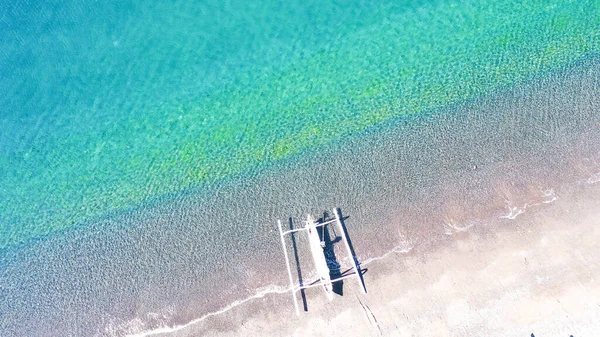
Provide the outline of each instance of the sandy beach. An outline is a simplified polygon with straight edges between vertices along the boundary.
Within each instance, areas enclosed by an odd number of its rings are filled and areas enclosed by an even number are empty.
[[[363,265],[368,294],[363,296],[353,280],[345,280],[343,296],[336,296],[333,302],[327,302],[319,288],[307,292],[308,310],[296,318],[289,294],[272,294],[249,301],[223,313],[179,329],[165,336],[469,336],[593,336],[598,332],[600,317],[600,264],[597,258],[600,254],[600,184],[583,183],[565,191],[553,202],[532,207],[514,219],[504,219],[451,234],[442,247],[430,250],[416,248],[395,252],[384,258]]]
[[[600,2],[551,0],[327,1],[252,1],[184,0],[172,2],[63,0],[46,2],[1,2],[0,60],[0,337],[43,336],[195,336],[588,336],[600,331],[598,280],[600,178]],[[320,288],[306,290],[306,311],[296,318],[289,283],[308,284],[318,276],[311,262],[316,255],[322,271],[345,272],[356,258],[362,267],[368,293],[362,294],[353,278],[336,285],[337,296],[329,304]],[[350,255],[340,241],[341,227],[328,227],[323,263],[315,236],[288,243],[294,280],[289,281],[278,229],[279,220],[287,229],[302,226],[307,217],[329,219],[340,210],[351,241]]]
[[[277,242],[273,223],[266,231],[272,235],[269,245],[264,245],[262,258],[242,272],[232,261],[224,262],[231,272],[217,275],[227,288],[230,278],[240,276],[236,301],[222,300],[232,293],[221,290],[211,298],[224,303],[214,309],[143,329],[133,324],[128,327],[131,336],[528,336],[590,336],[597,330],[600,317],[598,275],[600,268],[596,257],[600,255],[600,198],[597,106],[598,98],[591,92],[598,86],[596,62],[586,62],[572,69],[508,91],[496,96],[459,107],[453,113],[464,118],[448,119],[406,130],[394,141],[390,135],[401,133],[396,126],[345,143],[348,147],[333,161],[346,169],[340,171],[289,169],[283,178],[259,179],[263,184],[236,190],[238,196],[255,195],[259,205],[263,205],[262,195],[276,196],[282,185],[301,197],[286,207],[298,223],[302,204],[333,202],[341,195],[342,208],[357,257],[363,269],[368,293],[364,296],[353,278],[344,281],[342,294],[329,303],[319,288],[306,291],[307,311],[296,318],[288,288],[282,254]],[[312,179],[330,187],[335,181],[361,182],[364,186],[336,184],[337,197],[301,183]],[[428,151],[413,159],[410,166],[389,156],[402,152],[403,145],[411,155],[418,152],[412,148],[426,147]],[[314,276],[306,251],[299,251],[304,281]],[[336,248],[336,254],[343,268],[349,267],[348,259]],[[189,300],[205,308],[208,302]],[[490,123],[490,116],[497,116],[498,123]],[[358,150],[364,151],[360,156],[350,157]],[[324,160],[317,155],[313,162]]]
[[[323,147],[223,182],[154,200],[4,253],[0,278],[6,300],[0,302],[0,312],[6,313],[0,325],[9,335],[174,336],[245,336],[478,335],[482,334],[502,336],[589,335],[598,325],[597,289],[593,280],[597,279],[599,187],[600,153],[598,60],[591,57],[566,68],[491,95],[442,109],[412,120],[395,120]],[[344,282],[343,295],[326,304],[319,289],[307,291],[308,313],[295,317],[276,224],[278,220],[300,222],[310,213],[316,216],[336,206],[342,210],[358,260],[364,268],[368,294],[364,297],[351,279]],[[303,268],[303,279],[311,280],[310,268]],[[348,265],[343,255],[338,256],[341,265]]]

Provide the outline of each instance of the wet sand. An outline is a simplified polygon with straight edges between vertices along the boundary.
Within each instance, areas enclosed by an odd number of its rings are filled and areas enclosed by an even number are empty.
[[[352,279],[344,281],[344,294],[328,302],[320,289],[307,291],[308,311],[296,317],[288,294],[273,294],[247,302],[229,311],[165,335],[176,336],[522,336],[593,336],[600,328],[600,232],[600,183],[583,182],[561,191],[557,201],[532,207],[514,219],[502,219],[458,233],[452,233],[450,241],[436,249],[413,248],[406,252],[393,253],[382,259],[363,265],[368,294],[361,294],[358,286]]]
[[[8,335],[53,335],[104,336],[145,335],[171,331],[175,334],[206,335],[221,333],[239,335],[281,335],[297,331],[311,335],[311,326],[320,331],[343,331],[344,327],[367,317],[380,323],[364,327],[390,335],[402,328],[418,330],[437,327],[458,334],[443,318],[449,312],[486,307],[479,299],[503,298],[501,275],[518,279],[505,289],[517,289],[529,276],[510,276],[511,270],[495,270],[481,280],[482,290],[466,286],[487,266],[501,266],[503,260],[493,256],[509,256],[542,239],[526,236],[548,232],[538,223],[539,230],[529,233],[524,220],[536,224],[560,205],[566,210],[579,194],[570,190],[580,182],[600,178],[600,62],[592,56],[568,67],[498,93],[406,119],[393,120],[311,152],[301,154],[214,185],[200,187],[117,212],[65,232],[3,253],[0,271],[1,293],[6,300],[0,302],[0,329]],[[343,295],[330,305],[319,304],[320,292],[309,293],[310,325],[301,325],[293,315],[291,298],[283,293],[288,285],[276,224],[277,219],[303,220],[307,213],[319,214],[334,207],[341,207],[359,261],[369,270],[365,275],[369,294],[357,301],[352,280],[345,282]],[[591,224],[561,215],[554,215],[564,221],[544,226],[570,226],[584,229]],[[466,331],[488,331],[476,324],[494,321],[473,316],[473,325],[462,325]],[[590,204],[576,215],[584,218],[598,204]],[[337,322],[335,330],[320,329],[326,323]],[[472,319],[465,313],[453,317],[458,321]],[[280,318],[287,322],[285,326],[270,325]],[[558,272],[542,268],[551,278]],[[499,323],[489,331],[497,331],[506,324]],[[442,280],[438,293],[432,285]],[[566,241],[566,249],[578,241]],[[302,276],[308,280],[311,275],[307,270]],[[576,265],[569,259],[563,266]],[[540,216],[526,218],[539,211]]]
[[[582,65],[486,99],[455,107],[452,114],[433,116],[430,122],[416,122],[405,128],[396,124],[344,142],[345,148],[336,147],[313,159],[313,163],[332,161],[339,170],[291,168],[283,174],[260,179],[265,184],[248,189],[276,196],[279,188],[298,192],[299,197],[283,207],[298,221],[302,216],[301,209],[319,212],[311,207],[333,201],[342,208],[357,256],[364,268],[368,295],[362,295],[353,279],[344,280],[343,294],[328,304],[319,288],[307,291],[308,312],[295,318],[280,251],[264,247],[263,264],[269,283],[237,301],[187,320],[183,319],[169,325],[147,330],[139,335],[190,336],[338,336],[483,335],[500,336],[589,335],[598,328],[598,288],[594,283],[600,267],[594,258],[599,254],[600,194],[599,108],[597,65],[586,60]],[[304,281],[314,277],[306,253],[299,251]],[[338,260],[347,268],[348,260],[338,251]],[[316,181],[324,184],[301,186],[303,181]],[[261,194],[255,193],[259,205],[263,204]]]

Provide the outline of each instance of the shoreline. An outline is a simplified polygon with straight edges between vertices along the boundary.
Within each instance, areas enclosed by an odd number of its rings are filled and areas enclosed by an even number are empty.
[[[444,114],[390,126],[323,148],[321,152],[297,157],[263,173],[249,175],[208,190],[142,206],[134,211],[124,213],[17,250],[4,260],[6,268],[0,271],[0,284],[6,284],[7,302],[0,304],[0,310],[9,314],[0,329],[18,334],[105,335],[108,331],[117,336],[189,322],[254,296],[267,284],[287,285],[275,224],[277,219],[304,218],[307,212],[316,213],[338,206],[350,217],[347,223],[356,253],[362,262],[380,257],[404,241],[417,244],[420,251],[432,250],[449,242],[448,230],[455,235],[469,235],[483,219],[492,216],[514,217],[528,202],[539,203],[552,199],[551,189],[598,174],[600,167],[598,115],[600,101],[597,96],[599,67],[597,60],[588,60],[577,67],[491,97],[451,107]],[[44,303],[39,310],[30,309],[26,303]]]
[[[350,282],[344,286],[349,294],[338,296],[329,304],[317,289],[307,294],[310,311],[301,313],[300,319],[295,317],[288,293],[279,291],[245,301],[218,316],[209,317],[165,333],[156,333],[138,335],[179,336],[342,336],[351,334],[365,336],[400,336],[425,335],[448,336],[461,333],[467,336],[488,335],[492,336],[567,335],[586,335],[593,332],[598,326],[592,318],[600,317],[600,295],[600,284],[594,282],[600,275],[600,264],[593,259],[600,253],[600,247],[596,243],[600,238],[600,184],[590,183],[586,186],[578,184],[564,190],[555,202],[544,204],[512,219],[497,219],[496,223],[453,234],[450,243],[432,250],[416,248],[383,257],[361,265],[369,270],[365,274],[368,295],[361,295],[358,286]],[[582,275],[590,276],[583,280]]]
[[[560,188],[560,185],[543,185],[560,176],[560,172],[549,172],[546,176],[531,174],[536,171],[536,167],[543,167],[548,164],[553,169],[552,161],[557,160],[561,161],[570,156],[557,155],[560,151],[552,149],[558,151],[551,155],[545,152],[546,158],[543,157],[536,159],[530,156],[528,165],[520,164],[516,166],[511,166],[515,160],[511,159],[508,166],[501,163],[498,165],[492,165],[488,170],[496,173],[485,172],[485,167],[476,171],[484,171],[479,173],[484,178],[477,178],[477,172],[474,173],[467,170],[462,169],[462,175],[449,177],[450,179],[446,184],[451,188],[455,188],[460,185],[459,191],[467,191],[468,186],[461,185],[460,181],[465,179],[464,175],[469,176],[475,180],[475,184],[487,179],[483,185],[490,187],[494,190],[484,200],[496,205],[494,209],[485,208],[479,209],[479,213],[473,212],[469,206],[473,206],[472,202],[481,202],[477,198],[465,199],[460,196],[458,192],[449,194],[457,197],[457,201],[449,206],[442,203],[440,205],[440,200],[434,201],[429,200],[428,206],[433,207],[440,207],[444,208],[441,213],[428,213],[428,224],[418,223],[422,227],[412,226],[412,229],[416,229],[423,234],[415,236],[408,235],[410,232],[410,227],[403,227],[400,236],[404,235],[404,237],[408,242],[421,240],[420,245],[420,250],[436,249],[440,246],[444,246],[447,242],[444,236],[453,235],[467,235],[473,226],[478,227],[477,224],[481,224],[485,219],[478,218],[477,214],[481,215],[486,213],[488,217],[504,218],[509,221],[522,216],[522,212],[529,213],[532,205],[541,204],[546,204],[555,201],[557,197],[553,188]],[[569,169],[568,178],[573,180],[575,176],[584,177],[598,166],[594,164],[588,167],[581,166],[580,163],[574,162],[574,166]],[[363,267],[367,261],[380,260],[382,255],[372,254],[374,252],[359,248],[357,253],[362,261]],[[414,244],[402,244],[400,245],[394,245],[391,250],[383,252],[383,256],[393,255],[394,250],[399,251],[410,251],[414,246]],[[482,108],[482,102],[474,102],[465,107],[472,110]],[[391,222],[402,226],[402,221],[391,221],[380,218],[372,222],[387,223]],[[594,153],[592,145],[589,152],[590,158],[584,160],[594,161],[599,153]],[[505,96],[498,98],[494,97],[483,100],[488,102],[491,101],[496,102],[506,100]],[[595,144],[597,137],[594,133],[590,139],[589,145]],[[447,198],[449,192],[445,189],[435,191],[440,193]],[[366,240],[357,240],[364,248],[364,244],[373,241],[368,239]],[[257,296],[267,301],[262,295],[257,295],[241,300],[244,302]],[[373,154],[378,144],[369,148],[367,149]],[[585,152],[585,148],[580,148],[578,155],[583,155]],[[530,88],[536,87],[536,84],[529,84],[524,87]],[[514,172],[517,167],[523,171],[516,174]],[[356,230],[360,233],[362,229],[351,228],[350,231]],[[440,225],[443,225],[443,231],[437,230]],[[564,168],[567,164],[564,161],[560,166]],[[544,78],[541,83],[547,83],[548,79]],[[431,127],[432,123],[422,127],[424,128]],[[438,237],[427,238],[427,236],[433,235]],[[355,172],[362,170],[352,168]],[[430,223],[437,221],[433,227]],[[282,292],[279,288],[275,293]],[[553,87],[555,85],[550,83],[549,87]],[[507,176],[497,179],[504,174]],[[206,316],[202,316],[201,320],[204,320]],[[286,284],[284,281],[277,284]],[[232,310],[237,309],[226,306]],[[580,68],[575,71],[580,73]],[[534,165],[539,161],[539,166]],[[593,174],[588,177],[593,179]],[[426,206],[421,206],[421,211]],[[424,194],[436,194],[428,192]],[[522,162],[520,158],[517,163]],[[464,106],[457,109],[464,109]],[[558,78],[563,81],[563,77]],[[527,98],[531,101],[531,96]],[[365,141],[365,143],[370,143],[370,141]],[[581,157],[576,157],[576,159],[581,159]],[[491,180],[499,179],[495,182]],[[532,212],[536,212],[535,207]],[[422,212],[417,215],[422,216]],[[274,263],[279,262],[274,259]],[[360,218],[369,218],[364,216]],[[228,312],[225,316],[229,316]],[[541,86],[548,86],[547,84]]]

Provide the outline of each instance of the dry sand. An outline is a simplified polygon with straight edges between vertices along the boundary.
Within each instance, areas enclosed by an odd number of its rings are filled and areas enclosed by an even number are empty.
[[[224,313],[210,317],[169,335],[186,336],[532,336],[597,336],[600,330],[600,183],[572,185],[569,191],[561,191],[557,201],[531,208],[514,219],[500,219],[493,223],[473,227],[464,232],[454,232],[443,245],[429,251],[415,248],[405,253],[393,253],[382,259],[363,264],[368,294],[362,295],[353,279],[346,280],[343,296],[336,296],[333,302],[328,303],[319,288],[307,292],[308,310],[295,317],[289,294],[271,294],[251,300]]]
[[[598,185],[572,184],[592,178],[600,181],[600,64],[595,57],[567,69],[477,100],[431,111],[411,120],[397,119],[345,138],[320,149],[283,160],[278,164],[216,184],[155,200],[7,252],[1,262],[0,335],[112,336],[137,335],[197,336],[382,335],[450,335],[569,336],[595,335],[598,308],[593,297],[598,237],[593,216],[599,216]],[[327,304],[319,288],[308,292],[308,312],[296,319],[289,294],[285,292],[287,278],[275,221],[304,218],[308,212],[314,215],[332,207],[341,207],[359,260],[368,271],[364,276],[369,293],[364,297],[351,279],[344,283],[344,295]],[[374,261],[396,246],[398,252]],[[303,279],[310,280],[309,268],[303,268]]]

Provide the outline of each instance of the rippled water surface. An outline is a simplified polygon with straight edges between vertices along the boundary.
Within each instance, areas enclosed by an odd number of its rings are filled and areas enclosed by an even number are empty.
[[[62,1],[58,2],[3,2],[0,64],[1,118],[3,130],[0,134],[0,248],[26,242],[41,235],[69,227],[140,202],[235,174],[325,143],[399,115],[411,115],[518,82],[540,72],[563,65],[599,49],[600,8],[596,1],[396,1],[313,3],[290,1],[268,5],[250,1],[221,2],[183,1],[160,5],[129,1],[97,2]]]
[[[0,22],[9,28],[0,31],[0,120],[3,128],[0,134],[0,330],[12,335],[120,335],[190,321],[269,287],[286,284],[275,221],[341,207],[354,234],[357,253],[364,262],[397,249],[433,245],[445,235],[481,225],[492,219],[510,220],[533,206],[559,199],[561,186],[595,178],[599,172],[599,97],[600,5],[593,1],[528,1],[284,2],[272,6],[249,1],[230,2],[180,1],[168,5],[128,2],[98,3],[65,1],[39,3],[5,2],[0,5]]]

